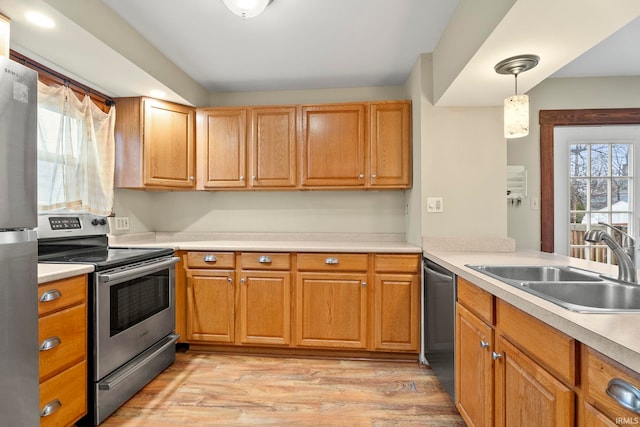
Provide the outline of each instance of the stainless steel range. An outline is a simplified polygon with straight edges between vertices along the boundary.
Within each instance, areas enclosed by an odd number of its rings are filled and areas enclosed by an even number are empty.
[[[38,219],[38,262],[50,263],[92,264],[96,270],[89,279],[88,394],[88,415],[79,423],[83,425],[98,425],[175,360],[175,344],[178,338],[175,332],[175,305],[174,300],[175,264],[178,260],[171,248],[121,248],[109,247],[107,235],[109,228],[107,218],[88,214],[56,214],[50,215],[40,215]]]

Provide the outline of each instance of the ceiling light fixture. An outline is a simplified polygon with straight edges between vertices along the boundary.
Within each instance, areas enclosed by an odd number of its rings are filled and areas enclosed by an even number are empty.
[[[49,17],[41,13],[37,12],[27,12],[25,15],[28,21],[37,26],[44,28],[53,28],[55,25],[54,21]]]
[[[243,18],[251,18],[256,16],[263,12],[266,8],[273,0],[222,0],[225,5],[230,11],[239,16]]]
[[[520,73],[527,71],[535,67],[538,63],[540,58],[535,55],[518,55],[504,60],[495,65],[494,70],[499,74],[512,74],[515,78],[515,95],[508,97],[504,100],[504,137],[510,139],[523,137],[528,135],[529,131],[529,99],[527,95],[518,95],[517,86],[517,78]]]

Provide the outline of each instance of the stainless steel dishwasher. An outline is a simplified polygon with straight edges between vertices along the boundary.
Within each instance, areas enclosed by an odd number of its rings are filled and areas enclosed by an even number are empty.
[[[425,258],[423,262],[422,317],[422,329],[423,333],[421,345],[420,361],[425,364],[429,364],[445,390],[455,403],[455,357],[454,353],[455,341],[455,312],[456,290],[456,276],[445,268]]]

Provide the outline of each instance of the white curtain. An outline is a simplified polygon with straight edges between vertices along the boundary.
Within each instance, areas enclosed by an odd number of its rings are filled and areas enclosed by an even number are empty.
[[[54,210],[91,212],[102,215],[112,214],[115,153],[114,128],[115,122],[115,106],[111,107],[108,114],[99,109],[87,95],[82,101],[77,98],[71,89],[65,86],[49,86],[39,83],[38,90],[38,211],[50,211]]]

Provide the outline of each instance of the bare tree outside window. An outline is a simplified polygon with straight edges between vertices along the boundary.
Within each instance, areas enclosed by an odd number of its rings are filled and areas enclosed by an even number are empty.
[[[569,152],[569,215],[570,229],[569,254],[574,257],[615,264],[618,262],[605,244],[587,245],[584,241],[584,233],[591,229],[600,229],[611,232],[597,222],[607,222],[625,232],[629,232],[633,204],[631,199],[633,180],[631,163],[632,159],[632,144],[599,142],[591,143],[571,144]],[[619,233],[612,233],[614,238],[619,239]]]

